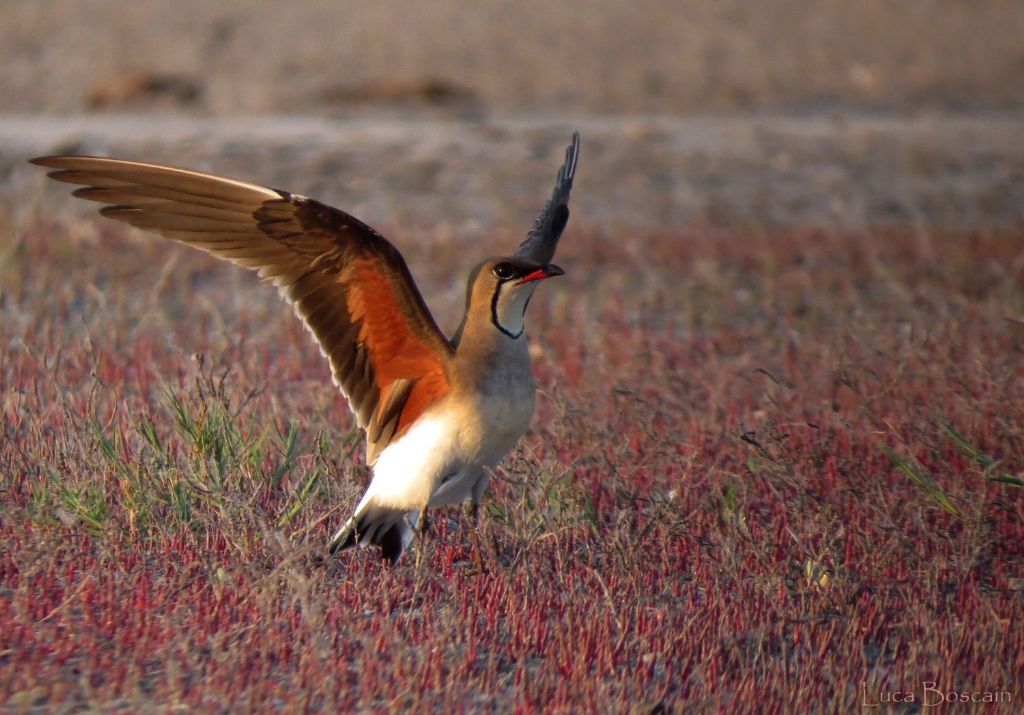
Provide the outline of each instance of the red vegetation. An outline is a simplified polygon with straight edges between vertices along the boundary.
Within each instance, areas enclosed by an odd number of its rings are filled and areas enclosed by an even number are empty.
[[[1011,692],[1012,700],[984,712],[1015,712],[1024,698],[1024,476],[1024,233],[953,235],[907,231],[846,236],[817,231],[719,236],[709,231],[640,236],[568,235],[558,261],[570,271],[561,286],[545,285],[531,305],[530,325],[541,397],[534,429],[496,477],[483,524],[490,573],[473,573],[466,520],[454,511],[437,514],[420,574],[409,557],[390,569],[370,550],[323,560],[327,538],[354,503],[366,476],[344,401],[330,386],[327,367],[289,311],[251,277],[178,248],[89,220],[89,224],[4,226],[0,255],[3,433],[0,443],[0,703],[11,709],[186,710],[626,712],[631,708],[734,712],[850,710],[909,690],[920,704],[926,681],[947,692]],[[454,271],[426,268],[414,246],[409,261],[434,303],[458,305],[462,286],[435,283]],[[460,243],[450,255],[477,255]]]

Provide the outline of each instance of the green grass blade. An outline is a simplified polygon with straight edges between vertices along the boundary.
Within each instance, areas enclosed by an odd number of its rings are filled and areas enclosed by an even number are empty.
[[[996,462],[976,448],[947,421],[939,418],[938,423],[943,432],[957,447],[963,454],[985,468],[995,466]]]
[[[317,467],[311,476],[307,481],[300,493],[287,512],[279,519],[278,524],[279,528],[283,527],[293,520],[300,512],[305,503],[306,499],[318,481],[322,471]]]
[[[1007,484],[1019,488],[1024,488],[1024,480],[1016,477],[1004,476],[995,476],[993,477],[988,477],[989,481]]]
[[[287,436],[283,436],[280,431],[275,427],[279,441],[284,441],[283,459],[281,463],[277,468],[271,478],[271,485],[276,486],[287,472],[293,468],[295,461],[295,457],[298,450],[298,426],[295,421],[291,421],[289,425],[289,430]]]
[[[882,449],[892,463],[910,479],[913,484],[923,491],[940,507],[954,516],[960,516],[959,509],[937,483],[928,474],[918,471],[905,460],[900,457],[887,445],[882,444]]]

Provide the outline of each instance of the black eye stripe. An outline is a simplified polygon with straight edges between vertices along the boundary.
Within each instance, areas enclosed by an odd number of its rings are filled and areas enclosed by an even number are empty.
[[[492,323],[500,332],[513,339],[517,339],[523,335],[525,327],[521,328],[518,333],[513,333],[503,326],[498,315],[498,304],[505,284],[503,281],[494,292],[491,302],[491,319]]]

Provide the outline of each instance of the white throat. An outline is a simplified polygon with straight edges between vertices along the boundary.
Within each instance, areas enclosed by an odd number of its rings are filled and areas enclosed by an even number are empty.
[[[524,285],[517,285],[510,282],[506,282],[499,285],[492,302],[492,319],[500,330],[511,338],[518,338],[523,334],[524,326],[525,311],[536,285],[532,282]]]

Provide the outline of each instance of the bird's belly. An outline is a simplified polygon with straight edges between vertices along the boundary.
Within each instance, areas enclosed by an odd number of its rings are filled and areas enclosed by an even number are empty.
[[[523,435],[528,427],[533,411],[532,391],[528,396],[519,395],[517,399],[479,399],[474,409],[463,415],[459,431],[458,444],[454,452],[459,458],[459,467],[440,476],[436,484],[430,502],[431,507],[460,503],[470,497],[474,487],[480,479],[486,479],[486,468],[495,466]]]
[[[468,465],[455,472],[442,476],[436,485],[428,505],[432,508],[443,506],[459,504],[471,496],[473,487],[483,474],[483,470],[477,465]]]
[[[381,504],[413,510],[428,502],[433,506],[459,503],[470,496],[473,486],[483,474],[484,468],[496,465],[524,434],[532,416],[534,402],[532,389],[528,392],[510,394],[500,397],[481,395],[458,410],[442,407],[438,411],[426,414],[412,426],[408,432],[383,450],[374,466],[374,477],[363,501],[376,498]]]
[[[532,388],[528,393],[517,395],[513,397],[484,397],[479,400],[478,407],[480,418],[475,430],[469,430],[469,437],[474,442],[472,450],[476,453],[476,463],[487,466],[495,466],[526,432],[532,416],[534,405]]]

